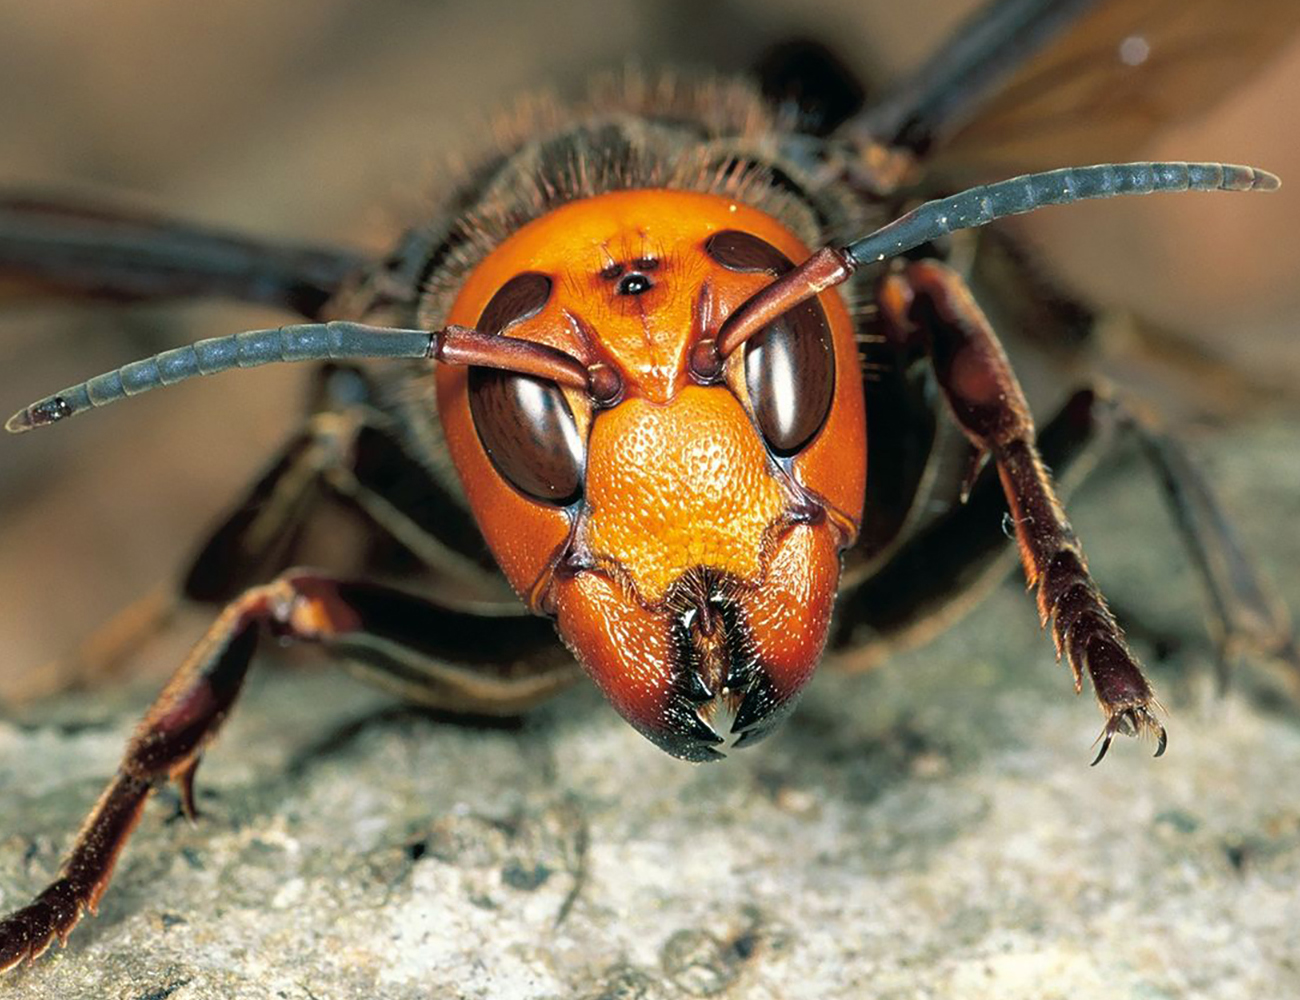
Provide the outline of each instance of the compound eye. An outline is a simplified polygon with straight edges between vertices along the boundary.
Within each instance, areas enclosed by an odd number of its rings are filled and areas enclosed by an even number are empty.
[[[771,450],[782,457],[793,455],[805,447],[824,425],[833,401],[835,361],[829,323],[819,302],[813,298],[788,311],[746,342],[744,364],[747,389],[754,416]],[[780,250],[758,237],[742,231],[729,230],[713,235],[705,245],[710,257],[734,272],[766,272],[778,277],[794,268],[792,263]]]
[[[773,451],[783,457],[797,453],[820,431],[830,411],[834,387],[834,356],[829,325],[820,304],[812,299],[795,307],[774,321],[746,343],[745,374],[751,406],[764,437]]]
[[[473,368],[469,374],[469,397],[471,412],[480,440],[497,471],[516,488],[532,498],[565,507],[581,495],[585,449],[571,411],[559,387],[548,381],[491,369]]]
[[[513,486],[531,498],[565,507],[580,497],[586,451],[571,410],[560,388],[550,381],[494,369],[472,367],[468,375],[469,404],[477,434],[494,467]],[[538,314],[549,299],[553,283],[546,275],[527,271],[512,278],[496,292],[483,311],[477,327],[481,333],[498,334],[513,324]]]

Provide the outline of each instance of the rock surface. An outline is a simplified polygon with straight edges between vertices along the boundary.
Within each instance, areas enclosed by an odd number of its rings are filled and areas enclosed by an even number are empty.
[[[170,822],[174,799],[149,808],[100,910],[61,950],[5,982],[6,998],[507,998],[843,997],[1245,999],[1296,994],[1300,980],[1300,726],[1295,713],[1242,693],[1213,699],[1190,573],[1148,480],[1131,464],[1091,485],[1073,508],[1096,570],[1118,604],[1142,608],[1147,628],[1184,639],[1152,672],[1171,714],[1168,756],[1124,740],[1100,768],[1086,767],[1098,718],[1085,699],[1074,699],[1018,585],[1002,587],[977,613],[930,645],[863,677],[824,672],[780,735],[717,766],[689,766],[668,758],[626,727],[592,690],[579,690],[517,725],[488,728],[452,724],[403,708],[331,669],[260,669],[199,775],[201,823]],[[42,887],[108,773],[148,693],[135,688],[45,703],[0,723],[0,908],[8,910]],[[1261,513],[1242,525],[1294,608],[1300,601],[1300,538],[1270,532],[1300,515],[1296,425],[1245,427],[1211,444],[1209,456],[1233,508]]]

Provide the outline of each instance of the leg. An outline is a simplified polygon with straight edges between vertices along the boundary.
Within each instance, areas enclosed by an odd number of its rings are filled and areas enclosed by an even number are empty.
[[[877,332],[878,321],[874,320],[859,341],[859,356],[864,375],[869,465],[864,508],[870,512],[853,547],[845,552],[842,588],[866,578],[887,561],[929,499],[934,481],[940,428],[933,403],[934,381],[926,356],[913,345],[893,344]]]
[[[978,477],[966,501],[905,538],[884,563],[862,581],[843,590],[836,608],[837,621],[830,642],[831,650],[844,655],[850,670],[867,670],[886,660],[894,651],[916,647],[947,628],[973,608],[1010,571],[1013,555],[1006,526],[1007,505],[999,479],[986,473]],[[1092,464],[1089,460],[1106,427],[1100,423],[1107,415],[1093,391],[1085,389],[1077,392],[1038,434],[1037,444],[1044,462],[1055,471],[1066,495]]]
[[[1164,435],[1145,419],[1099,390],[1085,389],[1077,392],[1038,434],[1036,444],[1045,465],[1052,469],[1060,494],[1067,498],[1123,434],[1135,434],[1156,472],[1173,519],[1207,594],[1208,624],[1223,682],[1232,660],[1241,655],[1276,661],[1286,670],[1284,679],[1293,692],[1300,688],[1300,659],[1286,609],[1254,568],[1207,483],[1178,442]],[[906,539],[882,566],[857,585],[844,589],[837,610],[839,621],[831,647],[852,657],[852,669],[870,669],[894,651],[919,645],[967,612],[1006,574],[1010,552],[1002,523],[1007,511],[1001,485],[994,476],[980,476],[966,502]]]
[[[1082,548],[1067,519],[1034,444],[1035,430],[1023,394],[995,335],[962,282],[952,271],[932,261],[922,261],[883,281],[880,300],[890,334],[901,339],[922,338],[932,358],[937,379],[954,417],[974,449],[973,473],[992,458],[1004,492],[1027,580],[1038,589],[1038,607],[1044,627],[1051,623],[1058,656],[1064,655],[1074,674],[1076,690],[1081,690],[1083,673],[1087,671],[1106,719],[1098,761],[1104,756],[1115,733],[1156,735],[1158,756],[1165,748],[1165,730],[1153,714],[1158,703],[1088,570]]]
[[[306,571],[290,571],[269,584],[249,590],[227,607],[144,716],[126,749],[119,771],[87,818],[58,877],[35,901],[0,921],[0,972],[43,954],[57,936],[63,942],[86,910],[93,912],[111,876],[116,861],[154,788],[170,780],[178,785],[186,814],[195,817],[193,779],[204,749],[217,734],[238,695],[261,636],[319,644],[329,652],[356,659],[406,692],[422,691],[421,701],[455,710],[504,713],[520,711],[571,684],[580,670],[560,647],[548,622],[535,618],[484,619],[475,614],[435,605],[412,595],[376,584],[338,579]]]
[[[345,366],[323,365],[312,391],[314,413],[299,433],[284,446],[204,542],[181,578],[179,592],[166,584],[126,609],[79,647],[70,665],[49,672],[65,686],[111,675],[173,621],[182,599],[221,606],[293,565],[306,526],[328,500],[341,502],[404,555],[399,568],[390,557],[369,568],[387,577],[414,566],[429,571],[435,579],[452,579],[458,592],[469,592],[495,615],[527,613],[498,574],[470,516],[399,442],[390,417],[369,403],[373,390],[357,370]]]
[[[292,564],[305,525],[324,498],[339,500],[400,546],[416,564],[439,576],[453,578],[481,598],[513,609],[519,604],[501,579],[470,515],[401,443],[397,421],[375,403],[375,389],[354,367],[330,364],[322,367],[313,389],[314,413],[300,434],[290,441],[204,544],[185,575],[182,590],[186,598],[206,603],[224,604],[249,587],[265,582]],[[378,572],[391,573],[391,567],[377,566]]]

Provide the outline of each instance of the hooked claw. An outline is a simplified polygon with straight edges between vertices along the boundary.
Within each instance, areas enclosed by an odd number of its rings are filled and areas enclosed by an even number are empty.
[[[1166,728],[1156,719],[1154,714],[1145,706],[1131,706],[1112,714],[1098,739],[1101,743],[1101,747],[1090,766],[1095,766],[1103,760],[1109,750],[1115,733],[1121,733],[1127,736],[1138,736],[1150,733],[1156,735],[1157,745],[1153,756],[1158,758],[1164,754],[1168,744]]]

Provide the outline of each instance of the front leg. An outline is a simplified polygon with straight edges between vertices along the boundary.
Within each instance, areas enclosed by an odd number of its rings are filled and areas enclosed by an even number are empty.
[[[177,783],[186,815],[196,817],[192,780],[205,747],[216,737],[239,693],[261,637],[269,634],[281,640],[313,643],[345,659],[413,699],[455,712],[516,714],[570,685],[580,670],[560,647],[549,622],[535,617],[488,617],[433,602],[404,591],[365,581],[342,579],[296,569],[263,586],[254,587],[229,604],[146,713],[126,749],[117,773],[86,819],[56,880],[29,905],[0,920],[0,973],[43,954],[56,938],[63,942],[87,910],[93,912],[152,791],[169,781]]]
[[[1035,428],[1024,396],[999,340],[965,284],[954,271],[934,261],[919,261],[882,280],[879,299],[887,335],[904,339],[921,338],[931,357],[937,379],[952,412],[974,449],[969,482],[988,459],[994,461],[1010,510],[1022,562],[1030,587],[1038,587],[1038,607],[1044,627],[1051,623],[1058,657],[1065,655],[1074,675],[1076,691],[1081,691],[1083,672],[1088,672],[1106,721],[1101,737],[1102,744],[1094,764],[1105,756],[1115,733],[1155,735],[1157,757],[1166,749],[1166,731],[1154,714],[1159,704],[1088,569],[1083,550],[1058,500],[1035,445]]]
[[[129,743],[117,773],[84,822],[56,880],[31,903],[0,921],[0,971],[9,970],[24,959],[33,960],[45,952],[56,937],[63,942],[87,910],[94,912],[122,851],[156,786],[174,779],[180,788],[185,812],[194,816],[192,779],[204,744],[216,734],[240,690],[264,622],[302,620],[309,606],[293,596],[291,583],[253,589],[227,608],[150,707]]]

